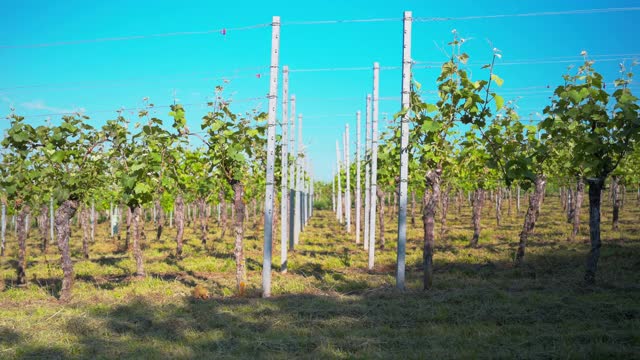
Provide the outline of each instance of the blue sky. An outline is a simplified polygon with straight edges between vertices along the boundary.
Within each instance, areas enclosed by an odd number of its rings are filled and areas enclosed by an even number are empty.
[[[640,1],[595,0],[577,1],[464,1],[446,2],[418,1],[336,1],[312,2],[290,1],[100,1],[24,1],[4,2],[0,34],[0,114],[8,114],[11,105],[32,124],[59,121],[60,115],[41,116],[83,109],[96,126],[116,116],[116,108],[140,108],[143,96],[160,106],[173,104],[174,94],[185,105],[191,129],[198,129],[201,117],[208,110],[202,105],[211,96],[216,85],[224,84],[226,95],[238,100],[234,106],[238,112],[258,106],[266,112],[271,29],[267,27],[243,31],[232,31],[237,27],[268,23],[274,14],[282,17],[280,64],[296,69],[371,67],[374,61],[392,67],[401,65],[402,21],[321,25],[294,25],[286,22],[381,18],[401,18],[403,10],[412,10],[414,17],[456,17],[640,6]],[[454,29],[467,40],[464,50],[471,56],[471,63],[483,64],[490,60],[493,46],[501,49],[503,58],[495,71],[506,81],[499,92],[507,99],[518,99],[522,116],[541,111],[568,65],[581,63],[580,52],[586,50],[596,58],[596,67],[609,82],[615,79],[620,59],[640,58],[640,46],[636,36],[640,11],[592,14],[485,19],[413,23],[413,60],[440,63],[446,59],[444,51]],[[304,114],[304,140],[314,164],[316,179],[329,180],[335,163],[335,141],[342,138],[345,123],[350,121],[351,138],[355,144],[355,112],[362,109],[364,126],[365,96],[372,91],[372,71],[291,72],[289,93],[297,95],[297,112]],[[381,71],[380,86],[380,113],[392,115],[400,108],[400,70]],[[217,33],[40,47],[14,47],[24,45],[177,32],[202,31],[227,28],[227,35]],[[439,69],[415,69],[414,76],[426,90],[434,88]],[[487,76],[479,67],[471,67],[474,77]],[[156,116],[167,119],[167,108],[158,108]],[[5,129],[9,122],[1,120],[0,129]]]

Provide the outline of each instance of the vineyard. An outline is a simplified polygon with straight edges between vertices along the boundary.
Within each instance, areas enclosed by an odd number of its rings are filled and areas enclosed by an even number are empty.
[[[451,18],[418,18],[408,11],[399,19],[380,18],[288,23],[275,16],[270,24],[203,32],[220,35],[270,27],[271,47],[266,106],[242,106],[232,80],[217,81],[200,114],[174,96],[172,105],[158,105],[146,96],[136,108],[121,108],[98,120],[83,111],[64,111],[43,122],[11,105],[0,149],[1,250],[0,259],[0,358],[305,358],[633,358],[639,352],[640,256],[640,116],[634,72],[636,54],[622,55],[616,72],[600,70],[601,63],[614,59],[582,50],[565,71],[555,74],[535,120],[521,110],[523,101],[502,86],[511,79],[502,73],[504,52],[491,44],[489,55],[468,51],[470,38],[454,29],[442,51],[446,59],[431,63],[414,60],[413,27],[422,23],[484,19],[636,13],[640,8],[599,9]],[[304,100],[289,91],[299,73],[362,71],[358,68],[297,69],[281,63],[281,41],[289,27],[388,22],[402,23],[401,66],[394,68],[373,63],[362,111],[357,108],[341,124],[333,155],[333,142],[319,144],[304,140],[318,123],[300,112]],[[381,72],[399,70],[395,113],[381,112]],[[37,44],[32,47],[78,46],[85,43],[122,42],[146,36]],[[316,161],[316,148],[333,157],[330,162]],[[190,36],[195,33],[150,34],[154,38]],[[433,76],[418,72],[423,65]]]

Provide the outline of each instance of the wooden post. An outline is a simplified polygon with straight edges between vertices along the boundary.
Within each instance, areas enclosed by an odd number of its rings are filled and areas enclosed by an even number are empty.
[[[361,137],[361,112],[357,110],[356,117],[356,160],[355,158],[356,166],[356,198],[355,205],[356,213],[355,211],[356,219],[356,244],[360,244],[361,207],[361,174],[360,151],[361,145],[360,141]]]
[[[267,155],[266,186],[264,218],[264,239],[263,260],[262,283],[263,297],[270,297],[271,293],[271,275],[273,223],[274,191],[275,146],[277,98],[278,78],[279,47],[280,41],[280,20],[279,16],[274,16],[272,22],[272,37],[271,56],[269,101],[267,129]]]
[[[371,145],[372,149],[371,166],[371,178],[370,221],[370,230],[368,265],[369,270],[373,270],[375,259],[375,235],[376,213],[376,202],[377,180],[377,155],[378,129],[378,114],[379,110],[378,106],[379,96],[379,63],[375,62],[373,70],[373,82],[372,117],[372,141]]]
[[[396,282],[396,288],[403,290],[405,286],[406,243],[407,233],[407,202],[408,180],[408,152],[409,124],[410,92],[411,70],[411,45],[412,13],[409,11],[404,11],[403,55],[402,70],[402,96],[401,103],[402,108],[405,113],[401,120],[401,139],[400,172],[398,222],[397,261]]]
[[[288,210],[289,196],[287,186],[288,188],[288,103],[288,66],[284,65],[283,69],[282,116],[282,133],[281,156],[281,167],[282,171],[281,184],[281,264],[281,273],[287,273],[287,253],[288,231],[289,222],[288,215]]]

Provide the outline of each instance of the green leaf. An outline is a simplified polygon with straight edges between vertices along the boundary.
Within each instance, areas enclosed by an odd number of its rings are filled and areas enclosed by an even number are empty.
[[[29,135],[25,132],[20,131],[12,134],[11,137],[15,142],[20,143],[25,142],[29,139]]]
[[[150,193],[151,189],[151,187],[144,183],[140,183],[142,182],[135,184],[134,193],[137,194],[141,194]]]
[[[68,122],[64,122],[60,125],[60,129],[61,128],[73,133],[77,131],[77,127],[72,124]]]
[[[496,109],[499,110],[503,108],[504,106],[504,99],[502,96],[495,94],[494,93],[494,98],[496,105]]]
[[[467,64],[469,57],[469,55],[465,53],[463,53],[459,56],[458,57],[459,61],[464,64]]]
[[[582,99],[581,93],[575,90],[572,90],[568,92],[568,94],[569,98],[575,103],[580,103],[580,102]]]
[[[55,163],[62,163],[65,158],[65,152],[61,151],[55,151],[51,157],[51,161],[52,161]]]
[[[500,88],[503,85],[504,81],[504,80],[499,77],[499,76],[495,74],[491,74],[491,80],[494,81]]]

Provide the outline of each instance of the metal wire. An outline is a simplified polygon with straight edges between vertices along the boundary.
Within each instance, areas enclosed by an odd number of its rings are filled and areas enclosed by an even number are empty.
[[[482,15],[458,17],[414,17],[413,22],[433,22],[456,21],[476,20],[483,19],[514,18],[512,17],[534,17],[547,16],[570,15],[595,14],[602,13],[631,12],[636,11],[640,11],[640,7],[626,7],[622,8],[611,8],[591,9],[577,10],[559,11],[537,12],[526,13],[506,14],[486,15]]]
[[[36,48],[61,46],[72,45],[77,45],[93,43],[124,41],[154,38],[170,37],[192,35],[203,35],[215,33],[224,33],[236,31],[244,31],[262,28],[271,26],[271,22],[266,24],[258,24],[233,28],[224,28],[200,31],[188,31],[142,35],[137,35],[117,37],[99,38],[91,39],[77,40],[32,44],[6,45],[0,45],[0,49]]]

